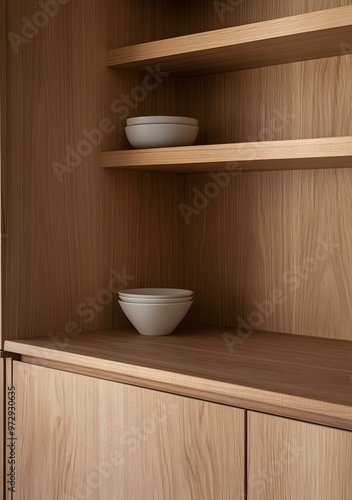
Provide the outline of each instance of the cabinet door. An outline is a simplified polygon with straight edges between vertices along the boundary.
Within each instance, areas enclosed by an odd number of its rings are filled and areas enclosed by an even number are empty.
[[[321,426],[248,411],[248,500],[350,500],[352,496],[352,432],[334,429]]]
[[[88,377],[14,361],[13,378],[16,389],[16,405],[18,461],[16,499],[75,500],[90,498],[94,500],[212,500],[239,500],[243,498],[245,482],[245,412],[234,408],[113,382]]]

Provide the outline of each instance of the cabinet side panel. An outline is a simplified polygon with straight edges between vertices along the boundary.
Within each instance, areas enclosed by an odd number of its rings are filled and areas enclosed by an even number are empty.
[[[16,420],[15,410],[16,402],[15,393],[13,390],[13,358],[4,356],[3,361],[4,392],[3,397],[3,422],[4,453],[4,481],[3,485],[4,491],[4,499],[11,500],[16,493],[16,469],[17,465],[16,460],[16,443],[14,438],[16,438]],[[14,462],[9,463],[9,460],[14,460]],[[10,458],[10,453],[14,454]]]
[[[106,171],[99,167],[100,151],[129,147],[124,130],[127,116],[156,112],[154,107],[168,103],[170,114],[175,114],[178,107],[175,96],[183,103],[179,87],[184,86],[161,76],[154,67],[141,73],[109,70],[105,64],[106,50],[116,46],[127,45],[149,32],[150,6],[148,1],[81,0],[68,2],[56,2],[51,15],[45,14],[37,1],[16,0],[8,2],[7,53],[9,62],[8,85],[8,167],[6,186],[8,204],[5,223],[8,229],[6,286],[4,327],[6,339],[25,338],[46,335],[63,349],[72,336],[82,332],[106,329],[127,324],[117,304],[117,289],[138,286],[160,286],[183,287],[183,228],[177,207],[183,200],[183,176]],[[38,24],[32,34],[29,27],[34,21]]]
[[[114,1],[107,0],[101,1],[56,2],[49,16],[37,2],[17,0],[8,3],[8,34],[7,52],[9,64],[8,79],[8,124],[7,143],[8,149],[6,225],[8,229],[7,248],[6,296],[4,306],[5,338],[21,338],[67,331],[71,323],[77,323],[76,331],[112,327],[112,306],[104,295],[102,303],[94,310],[86,303],[89,297],[96,301],[100,291],[106,289],[111,278],[112,262],[109,253],[111,246],[111,215],[115,180],[98,173],[99,153],[114,135],[108,108],[116,91],[116,81],[104,66],[105,48],[112,42],[113,34],[108,19],[117,15]]]
[[[100,500],[116,498],[135,500],[145,498],[159,500],[188,500],[204,498],[210,500],[242,498],[244,493],[245,428],[244,411],[220,405],[82,376],[22,363],[14,361],[14,380],[17,395],[18,441],[18,497],[42,500],[49,498],[72,499],[85,497]]]
[[[0,484],[0,500],[4,499],[6,479],[5,464],[5,426],[5,393],[6,395],[5,386],[5,360],[2,353],[0,351],[0,430],[0,475],[1,479]]]
[[[325,500],[344,500],[350,498],[352,489],[352,433],[287,419],[257,413],[248,412],[248,500],[255,500],[259,498],[265,500],[310,500],[314,499]]]
[[[5,184],[5,176],[6,154],[7,145],[6,138],[6,128],[7,124],[6,119],[7,102],[6,87],[7,68],[6,45],[6,0],[0,0],[0,65],[1,69],[0,76],[0,212],[0,227],[1,225],[0,234],[0,319],[0,351],[3,347],[3,324],[2,320],[3,302],[3,275],[4,261],[3,248],[6,241],[6,234],[4,221],[5,205],[5,200],[6,192],[4,188]]]

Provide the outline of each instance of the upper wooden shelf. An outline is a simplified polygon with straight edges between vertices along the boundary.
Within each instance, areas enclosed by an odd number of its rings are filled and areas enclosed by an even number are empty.
[[[114,49],[107,52],[107,66],[142,69],[148,65],[161,64],[161,70],[180,75],[188,75],[246,69],[342,55],[346,53],[346,49],[352,42],[352,5],[337,8],[234,27],[200,33]]]
[[[352,168],[352,137],[333,137],[327,138],[241,143],[196,146],[184,147],[128,150],[105,152],[101,154],[101,167],[105,168],[112,167],[131,170],[144,170],[187,173],[230,170],[243,171],[292,170],[335,168]]]
[[[70,339],[66,347],[57,346],[46,337],[5,342],[5,350],[22,356],[21,360],[41,365],[140,386],[203,399],[220,403],[343,428],[352,430],[352,392],[351,388],[352,342],[338,340],[265,332],[255,332],[240,336],[235,329],[221,327],[189,326],[169,336],[161,337],[144,337],[127,328],[116,331],[107,331],[83,334]]]

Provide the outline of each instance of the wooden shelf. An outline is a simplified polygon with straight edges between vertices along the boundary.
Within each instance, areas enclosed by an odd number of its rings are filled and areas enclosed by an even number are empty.
[[[161,64],[161,70],[180,75],[188,75],[246,69],[342,55],[346,53],[345,48],[352,43],[352,6],[345,6],[306,14],[282,18],[246,25],[195,34],[114,49],[107,52],[107,66],[142,69],[149,65]]]
[[[46,337],[5,342],[5,350],[21,355],[22,361],[83,374],[165,391],[235,406],[352,430],[352,395],[351,386],[352,342],[322,338],[257,331],[246,335],[238,335],[235,329],[221,327],[189,326],[167,337],[145,337],[128,328],[115,331],[107,331],[83,334],[69,339],[64,350]]]
[[[335,137],[328,138],[242,143],[169,148],[114,151],[101,153],[101,167],[106,168],[112,167],[131,170],[143,170],[188,173],[193,172],[224,171],[224,170],[247,171],[293,170],[335,168],[352,168],[352,137]]]

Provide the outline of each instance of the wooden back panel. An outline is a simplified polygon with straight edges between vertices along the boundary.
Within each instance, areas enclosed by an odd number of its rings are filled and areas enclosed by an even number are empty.
[[[127,146],[124,131],[125,121],[111,106],[115,100],[131,93],[142,77],[136,74],[108,70],[105,65],[106,50],[121,43],[130,44],[149,16],[149,5],[142,1],[126,2],[81,0],[64,4],[34,36],[14,50],[8,39],[7,43],[8,71],[8,149],[5,222],[8,233],[5,250],[7,259],[4,281],[5,301],[4,338],[21,338],[52,334],[70,329],[87,331],[112,327],[116,295],[106,291],[112,278],[112,288],[153,284],[179,286],[183,277],[181,251],[183,247],[181,222],[174,208],[183,196],[183,181],[179,176],[147,174],[142,175],[103,171],[99,166],[100,151]],[[16,0],[7,4],[7,33],[21,34],[23,16],[31,22],[39,11],[37,2]],[[95,132],[87,146],[87,138],[92,129],[105,129],[104,133]],[[124,321],[116,306],[116,324]],[[62,183],[52,167],[55,161]],[[125,274],[134,279],[117,278]],[[135,12],[141,13],[137,23]],[[132,111],[139,114],[139,105]],[[67,159],[67,147],[71,155]],[[154,103],[156,96],[150,99]]]
[[[352,269],[351,247],[352,243],[352,170],[319,171],[241,174],[217,181],[210,174],[186,176],[186,205],[192,210],[185,224],[185,286],[195,290],[196,300],[188,321],[235,326],[239,319],[262,329],[301,334],[351,339]],[[352,56],[346,55],[340,57],[192,79],[190,115],[199,117],[202,131],[201,140],[204,144],[350,135],[352,131]],[[346,5],[352,2],[327,1],[286,3],[273,0],[263,3],[243,2],[231,11],[226,12],[223,25],[211,10],[188,18],[194,31],[245,23]],[[273,304],[272,297],[276,289],[282,293],[280,304]]]
[[[106,171],[99,168],[99,151],[129,148],[124,132],[126,104],[120,103],[143,85],[145,74],[105,69],[106,49],[161,38],[351,4],[350,1],[327,0],[292,2],[269,0],[264,3],[244,2],[224,13],[222,21],[211,2],[189,2],[82,0],[60,6],[59,12],[26,43],[20,44],[18,54],[7,39],[8,102],[6,179],[2,183],[7,202],[3,213],[7,237],[3,242],[6,265],[4,284],[4,339],[30,337],[71,330],[89,331],[126,325],[114,293],[104,292],[115,275],[134,277],[113,282],[113,286],[186,286],[195,289],[196,301],[188,321],[234,325],[239,317],[246,319],[256,306],[252,302],[269,300],[274,289],[281,289],[286,298],[261,323],[260,329],[351,339],[349,324],[352,295],[351,262],[351,171],[258,173],[237,175],[210,203],[186,224],[179,210],[181,202],[193,207],[194,189],[201,191],[213,178],[208,175],[183,175]],[[330,59],[192,79],[165,78],[160,85],[127,108],[129,116],[148,114],[179,114],[198,117],[201,123],[200,143],[351,135],[351,55]],[[22,34],[22,17],[32,20],[39,8],[35,1],[14,0],[7,3],[6,33]],[[282,278],[313,256],[318,240],[340,245],[293,289],[298,277],[289,274],[284,284]],[[90,131],[109,123],[103,119],[111,120],[115,130],[105,133],[90,153],[67,158],[67,147],[76,150]],[[68,168],[60,183],[52,167],[55,161]]]

